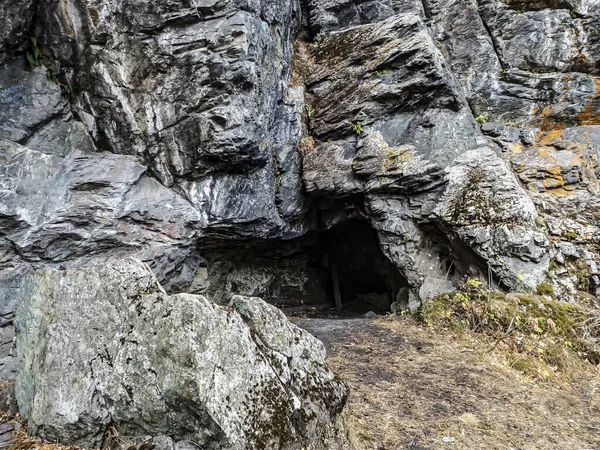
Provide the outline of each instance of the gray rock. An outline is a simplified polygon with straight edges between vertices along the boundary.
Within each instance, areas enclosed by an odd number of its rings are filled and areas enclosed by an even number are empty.
[[[235,254],[231,252],[220,252],[214,257],[208,257],[208,262],[205,267],[200,267],[195,275],[194,282],[188,291],[206,296],[215,302],[222,303],[229,302],[233,294],[259,297],[270,303],[279,305],[296,306],[304,304],[322,304],[327,302],[324,283],[317,270],[311,268],[309,258],[305,256],[284,258],[278,259],[276,265],[273,259],[248,252]]]
[[[352,142],[343,141],[334,143],[325,143],[319,146],[305,156],[303,160],[303,176],[307,192],[316,195],[324,195],[336,197],[343,197],[358,193],[362,191],[361,183],[356,178],[351,167],[355,157],[355,144]]]
[[[497,87],[499,74],[502,69],[492,38],[489,34],[485,23],[479,13],[479,3],[474,0],[425,0],[424,4],[430,18],[431,33],[459,82],[462,86],[466,97],[475,110],[479,111],[481,106],[489,107],[489,98],[491,94]]]
[[[534,203],[516,182],[505,163],[489,149],[481,148],[464,154],[450,170],[448,187],[434,213],[442,227],[466,244],[468,248],[480,255],[505,285],[518,289],[523,286],[532,289],[544,281],[549,262],[547,251],[549,244],[546,235],[537,228],[536,220],[538,216]]]
[[[577,39],[571,16],[567,10],[561,9],[545,9],[537,11],[516,11],[505,4],[495,0],[483,2],[481,10],[482,17],[489,28],[499,56],[505,68],[512,68],[529,69],[544,72],[562,72],[570,70],[578,55],[576,44]]]
[[[42,38],[73,88],[72,102],[77,113],[85,116],[97,131],[96,142],[99,148],[121,154],[136,154],[168,186],[177,186],[188,193],[190,201],[200,208],[210,201],[215,224],[231,221],[232,213],[249,222],[262,221],[264,231],[248,231],[257,234],[290,228],[284,221],[304,216],[303,196],[299,188],[299,157],[293,151],[301,138],[303,126],[297,113],[304,109],[297,95],[286,91],[285,81],[291,69],[291,36],[295,29],[299,7],[295,1],[264,0],[242,4],[230,1],[210,2],[201,6],[191,3],[155,6],[140,1],[87,0],[79,7],[63,8],[54,0],[41,0],[37,8],[47,13],[41,17]],[[252,214],[237,209],[235,203],[251,204],[254,197],[260,198],[263,204],[254,204]],[[213,185],[219,190],[219,198],[197,195]]]
[[[6,141],[0,141],[1,180],[0,185],[0,314],[2,326],[9,325],[16,302],[16,292],[23,274],[32,267],[77,265],[93,259],[104,260],[111,256],[135,254],[150,263],[161,280],[168,280],[164,285],[173,290],[179,290],[191,283],[197,266],[192,241],[201,220],[199,213],[185,199],[144,175],[146,168],[138,163],[134,157],[121,155],[82,153],[71,148],[64,159],[61,152],[44,153]]]
[[[394,15],[422,10],[421,3],[416,1],[393,0],[308,0],[309,6],[309,22],[313,32],[317,33],[357,25],[371,23],[384,20]]]
[[[27,271],[38,268],[73,268],[131,254],[149,264],[167,291],[201,293],[222,304],[236,294],[257,295],[274,304],[326,302],[327,271],[322,261],[314,261],[314,230],[323,232],[362,216],[376,230],[380,248],[405,280],[396,307],[416,309],[423,298],[454,287],[463,274],[491,271],[506,286],[532,288],[546,276],[560,298],[575,300],[582,290],[594,296],[600,285],[595,269],[598,265],[600,120],[600,6],[597,1],[569,0],[502,1],[498,0],[287,0],[151,2],[147,0],[81,0],[73,2],[38,0],[33,24],[31,0],[0,6],[0,244],[0,362],[2,376],[14,377],[13,319],[19,282]],[[32,33],[38,37],[45,64],[31,69],[24,58]],[[480,198],[467,211],[454,214],[457,198],[468,202]],[[477,192],[468,187],[471,168],[481,174]],[[298,38],[315,40],[310,43],[292,43]]]
[[[29,38],[29,32],[31,28],[35,10],[35,0],[16,0],[18,1],[4,2],[0,6],[0,63],[11,56],[25,51],[30,45]]]
[[[18,408],[15,396],[14,381],[2,381],[0,384],[0,410],[1,410],[10,416],[15,416],[18,412]],[[21,423],[13,423],[12,425],[17,429],[21,428]]]
[[[6,139],[22,143],[32,136],[36,131],[54,119],[65,115],[68,111],[68,103],[61,95],[61,90],[58,85],[49,81],[47,77],[47,70],[43,67],[27,68],[27,63],[23,57],[22,59],[6,62],[0,66],[0,125],[0,139]]]
[[[186,294],[167,296],[148,267],[137,259],[112,260],[103,265],[63,271],[42,270],[28,277],[21,291],[17,321],[20,363],[16,394],[22,416],[28,421],[29,431],[47,439],[92,447],[100,445],[109,426],[114,427],[120,436],[167,436],[174,441],[188,441],[207,449],[243,449],[342,448],[345,441],[339,414],[346,400],[347,388],[325,367],[325,351],[322,343],[290,323],[280,311],[257,298],[233,297],[231,308],[217,306],[203,297]]]
[[[389,147],[412,144],[419,155],[443,167],[462,151],[475,145],[475,129],[473,120],[459,86],[429,34],[424,22],[416,14],[404,14],[370,25],[356,27],[329,34],[319,42],[314,54],[317,68],[307,81],[310,93],[314,99],[311,103],[314,113],[310,123],[313,136],[323,141],[355,138],[364,132],[379,131]]]

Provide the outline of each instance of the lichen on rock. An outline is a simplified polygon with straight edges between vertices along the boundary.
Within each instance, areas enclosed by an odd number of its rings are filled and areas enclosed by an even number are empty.
[[[124,440],[166,435],[175,441],[192,441],[203,448],[242,449],[343,448],[345,440],[340,414],[347,396],[347,388],[326,368],[324,347],[318,340],[290,323],[280,311],[256,298],[233,297],[231,307],[218,306],[203,297],[186,294],[167,295],[147,266],[138,260],[123,259],[96,266],[64,271],[51,270],[39,271],[27,278],[23,285],[17,317],[17,344],[20,360],[16,391],[19,408],[31,431],[49,440],[92,447],[101,446],[109,427],[113,427]]]

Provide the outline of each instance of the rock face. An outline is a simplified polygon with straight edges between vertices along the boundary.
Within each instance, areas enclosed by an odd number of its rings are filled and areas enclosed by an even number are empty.
[[[453,288],[463,276],[483,276],[502,288],[535,290],[540,283],[550,283],[559,298],[569,301],[600,295],[598,189],[600,137],[600,4],[598,0],[425,0],[421,2],[390,0],[227,0],[163,2],[144,0],[17,1],[0,9],[0,378],[15,377],[14,330],[12,324],[21,279],[31,269],[70,269],[132,255],[148,263],[167,292],[202,294],[214,302],[227,303],[236,295],[260,296],[274,304],[298,305],[331,302],[339,279],[344,303],[372,298],[393,299],[397,308],[417,308],[427,297]]]
[[[20,363],[16,392],[21,413],[28,422],[29,430],[47,439],[97,448],[104,443],[108,433],[116,431],[121,438],[139,442],[147,437],[192,442],[204,449],[251,449],[342,448],[344,442],[339,416],[347,395],[347,388],[326,368],[324,347],[320,341],[290,323],[280,311],[257,298],[233,297],[231,308],[218,306],[203,297],[186,294],[167,296],[148,267],[139,260],[123,259],[97,266],[62,271],[50,269],[37,272],[24,280],[16,322]]]
[[[29,46],[30,32],[35,11],[35,0],[20,0],[12,2],[4,2],[0,7],[0,63],[16,53],[24,51]]]
[[[37,9],[54,12],[40,19],[40,34],[57,66],[71,87],[74,110],[83,114],[100,148],[119,154],[136,155],[164,185],[176,189],[207,214],[207,225],[227,232],[257,234],[259,227],[264,235],[298,234],[289,222],[301,220],[305,213],[300,184],[280,181],[281,173],[300,171],[300,158],[295,150],[303,128],[292,99],[284,103],[282,98],[295,95],[287,91],[285,81],[289,78],[292,40],[299,16],[299,6],[293,0],[264,0],[249,2],[171,2],[157,7],[152,2],[88,0],[64,9],[57,0],[42,0]]]

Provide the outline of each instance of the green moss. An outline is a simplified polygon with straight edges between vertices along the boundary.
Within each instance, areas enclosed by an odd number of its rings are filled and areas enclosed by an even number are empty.
[[[509,361],[509,365],[518,370],[525,373],[530,373],[536,371],[537,367],[536,361],[533,358],[521,356],[518,356]]]
[[[508,214],[504,214],[507,208],[506,204],[498,200],[496,194],[487,190],[480,185],[485,182],[486,178],[484,171],[480,168],[471,168],[468,173],[465,185],[453,198],[450,207],[453,222],[460,223],[471,224],[470,225],[479,223],[488,225],[492,225],[500,223],[502,217],[509,215],[511,216],[510,224],[518,225],[522,222],[522,218]]]
[[[553,287],[548,283],[544,282],[538,285],[536,290],[537,294],[542,296],[546,295],[554,299],[556,298]]]
[[[427,325],[431,325],[447,318],[449,313],[452,309],[453,294],[443,294],[425,301],[418,311],[417,315],[422,322]]]
[[[591,272],[589,267],[586,262],[582,259],[578,259],[569,269],[576,275],[578,288],[583,291],[588,292],[590,288],[590,284]]]
[[[480,124],[483,124],[487,123],[489,119],[487,115],[485,114],[481,114],[475,118],[476,122]]]
[[[447,328],[457,332],[475,332],[488,335],[495,341],[502,340],[510,365],[528,374],[545,378],[554,369],[569,374],[574,368],[586,363],[600,364],[600,346],[592,339],[598,337],[598,330],[590,330],[587,324],[597,319],[593,310],[589,310],[580,305],[561,302],[554,299],[554,292],[550,284],[544,282],[538,286],[537,294],[514,293],[510,294],[492,293],[482,289],[476,290],[472,289],[440,295],[424,303],[419,312],[419,318],[426,325]]]

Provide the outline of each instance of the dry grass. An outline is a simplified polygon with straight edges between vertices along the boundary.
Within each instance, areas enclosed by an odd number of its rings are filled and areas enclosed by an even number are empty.
[[[79,447],[73,446],[65,446],[54,443],[46,442],[36,437],[30,436],[25,427],[23,426],[17,430],[12,438],[8,443],[7,450],[84,450]],[[0,423],[11,422],[17,422],[21,423],[19,415],[10,418],[6,413],[0,412]]]
[[[589,372],[577,379],[556,378],[543,380],[527,376],[515,368],[505,365],[505,354],[490,350],[489,342],[483,342],[480,335],[424,326],[412,317],[369,320],[342,320],[336,328],[330,319],[302,319],[299,323],[321,338],[328,347],[330,368],[349,383],[351,394],[345,414],[347,426],[352,430],[358,449],[532,449],[588,450],[600,448],[600,375],[596,367],[589,365]]]
[[[592,366],[600,365],[600,316],[597,309],[582,304],[570,304],[554,300],[552,295],[515,293],[505,294],[489,292],[481,287],[476,280],[468,280],[472,285],[465,285],[462,291],[439,296],[425,303],[418,315],[424,323],[435,327],[476,333],[481,341],[489,344],[491,350],[504,355],[505,363],[531,376],[541,378],[576,378],[588,373]]]

